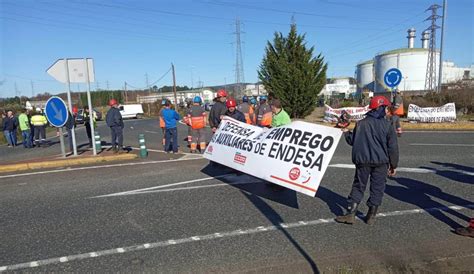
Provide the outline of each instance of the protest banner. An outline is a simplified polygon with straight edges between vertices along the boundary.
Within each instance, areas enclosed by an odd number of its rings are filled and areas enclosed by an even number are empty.
[[[212,138],[203,156],[210,160],[251,175],[308,195],[314,196],[337,146],[342,133],[339,129],[299,121],[293,122],[288,125],[276,128],[262,128],[240,122],[225,115],[218,129]]]
[[[327,122],[331,122],[335,123],[343,110],[345,110],[350,116],[350,120],[352,121],[356,121],[360,120],[364,118],[366,113],[370,110],[368,106],[368,105],[364,107],[356,107],[334,108],[329,107],[331,106],[325,105],[325,106],[325,111],[323,120]]]
[[[413,104],[409,104],[407,117],[409,121],[413,121],[427,123],[455,122],[456,118],[456,109],[454,103],[449,103],[439,107],[427,107],[423,108]]]

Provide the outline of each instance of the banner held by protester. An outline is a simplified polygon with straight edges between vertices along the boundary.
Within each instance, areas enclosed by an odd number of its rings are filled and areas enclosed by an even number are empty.
[[[339,129],[298,121],[282,127],[268,129],[254,126],[237,121],[229,117],[225,116],[216,132],[213,136],[204,154],[204,158],[220,163],[229,167],[251,175],[308,195],[314,196],[337,146],[342,133]]]
[[[350,115],[350,120],[352,121],[356,121],[360,120],[364,118],[366,113],[370,110],[368,107],[368,105],[364,107],[355,107],[333,108],[329,107],[331,106],[325,105],[325,111],[323,120],[326,122],[337,122],[338,118],[341,114],[344,111]]]
[[[456,119],[456,109],[454,103],[449,103],[439,107],[427,107],[423,108],[418,106],[414,104],[410,104],[408,108],[408,112],[407,117],[409,121],[413,121],[425,123],[431,123],[454,122]]]

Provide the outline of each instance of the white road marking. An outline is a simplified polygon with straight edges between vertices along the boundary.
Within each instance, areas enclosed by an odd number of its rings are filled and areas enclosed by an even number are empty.
[[[225,175],[221,175],[212,177],[208,177],[197,179],[190,180],[174,183],[145,188],[138,189],[127,191],[109,194],[92,197],[90,198],[98,198],[115,196],[119,196],[138,192],[141,192],[153,190],[170,187],[180,185],[187,184],[204,181],[215,179],[228,177],[232,175],[233,174],[223,174]]]
[[[435,174],[438,172],[442,172],[447,171],[449,170],[442,170],[423,168],[414,168],[404,167],[400,167],[396,169],[398,173],[399,172],[418,173],[422,173],[426,174],[431,173]],[[355,165],[351,164],[330,164],[329,167],[355,169]],[[474,172],[472,172],[461,170],[450,170],[448,171],[452,171],[466,175],[473,176],[474,176]]]
[[[62,257],[58,260],[61,262],[67,262],[68,260],[68,258],[66,257]]]
[[[56,170],[41,171],[35,172],[16,174],[6,175],[0,176],[0,179],[5,178],[10,178],[26,176],[31,176],[45,174],[66,172],[82,170],[97,169],[105,168],[122,167],[128,166],[145,165],[161,163],[168,163],[185,161],[203,159],[201,158],[188,158],[184,159],[162,160],[151,161],[139,162],[128,163],[116,164],[105,165],[91,166],[83,167],[71,168]]]
[[[412,143],[409,145],[414,146],[441,146],[458,147],[474,147],[474,144],[456,144],[438,143]]]
[[[153,131],[149,131],[147,130],[145,131],[146,133],[159,134],[159,132]]]
[[[0,272],[6,271],[10,271],[28,268],[81,260],[87,259],[93,257],[100,257],[149,249],[153,249],[161,247],[166,247],[172,245],[189,243],[194,242],[212,240],[225,237],[228,238],[243,235],[247,235],[260,233],[264,233],[268,231],[273,231],[282,230],[286,228],[308,227],[322,224],[335,223],[333,218],[327,219],[320,219],[308,221],[302,221],[291,223],[281,223],[276,225],[266,226],[259,226],[255,228],[245,229],[239,229],[232,231],[224,232],[220,232],[204,235],[172,240],[159,241],[148,244],[142,244],[111,249],[79,254],[65,256],[34,261],[30,262],[0,266]],[[454,206],[422,209],[415,209],[387,212],[376,215],[381,218],[398,216],[419,214],[427,212],[442,211],[449,209],[454,210],[474,209],[474,203],[462,206]],[[67,258],[67,261],[66,261],[62,258]],[[96,255],[98,256],[92,256],[92,254]]]
[[[89,255],[91,257],[96,257],[99,255],[95,252],[90,252]]]

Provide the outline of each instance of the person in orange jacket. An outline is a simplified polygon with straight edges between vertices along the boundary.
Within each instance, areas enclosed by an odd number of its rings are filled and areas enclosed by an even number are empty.
[[[238,110],[244,114],[246,121],[247,124],[255,125],[256,122],[254,109],[252,105],[250,103],[249,105],[249,100],[247,96],[243,96],[242,99],[242,103],[237,106],[237,110]]]
[[[257,115],[257,126],[262,127],[271,127],[272,119],[272,110],[270,106],[267,102],[268,98],[267,96],[263,95],[264,96],[260,96],[260,104],[258,108]]]
[[[163,99],[161,103],[161,108],[159,112],[159,124],[162,131],[162,137],[163,135],[162,141],[162,145],[165,146],[165,122],[162,115],[162,112],[165,107],[167,101],[168,101],[167,99]]]
[[[197,152],[197,145],[199,141],[199,148],[202,154],[206,147],[205,132],[204,130],[207,123],[206,114],[204,107],[202,105],[202,98],[196,95],[193,99],[193,103],[188,110],[187,119],[189,123],[191,130],[191,135],[192,137],[190,147],[190,152],[193,153]]]

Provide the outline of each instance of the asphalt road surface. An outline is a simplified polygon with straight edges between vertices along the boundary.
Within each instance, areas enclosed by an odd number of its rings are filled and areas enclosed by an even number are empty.
[[[198,155],[171,155],[152,151],[149,159],[133,162],[0,175],[0,271],[83,272],[123,271],[127,272],[259,272],[406,271],[472,271],[474,267],[474,239],[455,235],[451,229],[466,225],[474,209],[474,133],[406,132],[400,140],[401,160],[398,175],[388,181],[383,204],[374,226],[368,226],[360,220],[353,226],[334,223],[334,216],[342,213],[354,172],[350,158],[350,147],[341,140],[315,198],[284,189],[275,189],[248,175],[237,176],[227,169],[216,169]],[[139,131],[146,131],[148,147],[159,149],[161,137],[156,120],[134,120],[127,122],[126,143],[132,146]],[[360,206],[360,215],[366,214],[367,206]],[[184,139],[186,130],[183,126],[180,131]]]

